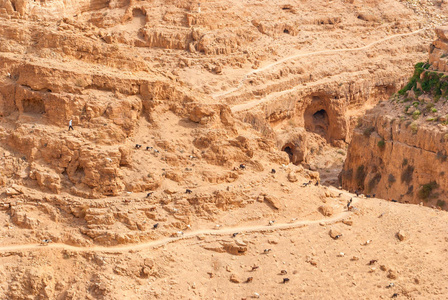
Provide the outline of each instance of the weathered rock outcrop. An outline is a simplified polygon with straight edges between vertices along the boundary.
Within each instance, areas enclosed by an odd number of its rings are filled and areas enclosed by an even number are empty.
[[[388,103],[370,111],[364,117],[359,127],[354,130],[353,140],[348,149],[348,155],[341,175],[342,187],[352,191],[357,190],[366,194],[376,194],[377,197],[405,202],[417,203],[424,202],[430,205],[444,206],[445,196],[448,191],[448,182],[446,178],[448,167],[447,155],[448,151],[448,128],[430,125],[421,122],[408,120],[401,120],[399,116],[387,113],[394,110],[404,110],[403,106]]]
[[[444,26],[436,29],[438,39],[431,45],[429,64],[419,63],[415,66],[414,76],[410,80],[408,84],[387,102],[383,102],[364,116],[360,121],[353,134],[353,140],[349,147],[347,159],[340,177],[343,187],[352,190],[356,190],[383,198],[407,202],[418,203],[422,202],[447,209],[445,196],[448,191],[448,182],[446,178],[448,167],[448,124],[447,120],[448,112],[447,98],[448,92],[448,82],[445,74],[447,61],[444,57],[448,54],[448,28]]]

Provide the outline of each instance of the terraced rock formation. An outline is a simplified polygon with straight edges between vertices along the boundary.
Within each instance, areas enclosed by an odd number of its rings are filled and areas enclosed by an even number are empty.
[[[413,206],[401,206],[376,199],[369,203],[356,198],[348,212],[347,203],[355,195],[321,185],[335,182],[359,116],[403,86],[416,61],[426,60],[428,43],[433,40],[433,25],[442,23],[448,8],[443,1],[354,0],[314,1],[209,0],[199,3],[179,0],[153,1],[121,0],[0,0],[0,278],[0,299],[211,299],[260,297],[265,299],[390,297],[395,293],[411,297],[446,298],[446,287],[440,284],[447,276],[442,254],[446,249],[443,229],[447,221],[444,212]],[[404,241],[394,235],[404,227],[409,230]],[[424,224],[432,234],[419,234]],[[412,218],[419,212],[423,218],[418,223]],[[377,258],[378,267],[366,264]]]

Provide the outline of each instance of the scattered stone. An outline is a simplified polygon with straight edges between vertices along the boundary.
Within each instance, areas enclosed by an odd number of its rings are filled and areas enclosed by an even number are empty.
[[[342,223],[346,225],[351,226],[353,225],[353,220],[349,220],[346,219],[342,220]]]
[[[243,247],[247,247],[247,244],[241,240],[239,239],[235,239],[235,244],[238,246]]]
[[[390,279],[397,279],[398,277],[398,275],[396,271],[392,269],[391,268],[388,272],[387,277]]]
[[[406,240],[408,236],[407,235],[403,230],[399,230],[401,231],[398,231],[396,235],[399,240],[402,241]]]
[[[239,283],[241,282],[240,279],[239,280],[235,274],[232,274],[230,277],[230,281],[234,283]]]
[[[361,245],[365,246],[369,245],[372,241],[373,240],[367,240],[366,242]]]
[[[274,208],[276,209],[280,209],[281,207],[281,201],[277,198],[271,195],[264,195],[264,201],[265,201]]]
[[[298,177],[297,173],[293,171],[289,172],[287,177],[290,183],[291,182],[297,182],[299,178]]]
[[[278,244],[279,243],[279,239],[277,238],[270,238],[269,240],[268,238],[268,243],[271,244]]]
[[[342,235],[343,234],[339,231],[334,229],[331,229],[329,232],[330,237],[336,240],[337,239],[339,239]]]
[[[227,252],[234,255],[244,255],[247,250],[247,244],[239,240],[236,239],[231,241],[223,243],[223,249]]]
[[[325,216],[332,216],[334,214],[334,210],[331,206],[327,205],[322,205],[324,206],[320,206],[319,209],[318,209],[321,214]]]
[[[9,196],[19,195],[23,193],[23,192],[20,186],[13,184],[12,186],[6,189],[6,195]]]

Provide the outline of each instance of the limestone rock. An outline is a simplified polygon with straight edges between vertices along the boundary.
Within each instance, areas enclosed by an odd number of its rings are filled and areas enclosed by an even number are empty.
[[[323,205],[318,208],[318,209],[321,214],[325,216],[332,216],[334,213],[334,208],[329,205]]]
[[[398,278],[398,274],[397,271],[396,271],[392,269],[391,268],[388,272],[387,277],[390,279],[396,279]]]
[[[406,240],[408,237],[407,233],[405,231],[401,230],[397,232],[396,235],[399,240],[402,241]]]
[[[281,200],[274,196],[270,195],[264,195],[264,201],[265,201],[271,206],[276,209],[280,209],[282,207]]]
[[[232,274],[231,273],[230,280],[231,282],[235,283],[239,283],[242,281],[236,276],[238,275]]]
[[[7,196],[11,196],[23,194],[23,191],[21,187],[15,184],[12,185],[12,186],[6,189],[6,194]]]
[[[353,220],[348,219],[344,219],[343,221],[342,219],[342,223],[346,225],[351,226],[353,225]]]
[[[341,235],[342,237],[342,233],[339,231],[335,229],[330,229],[329,234],[331,238],[336,239],[340,238]]]
[[[215,113],[215,112],[211,107],[203,105],[199,105],[194,107],[190,114],[189,119],[194,122],[199,123],[203,125],[208,123],[211,119]]]
[[[297,182],[298,180],[298,176],[296,172],[292,171],[290,172],[289,172],[287,177],[290,182]]]
[[[225,251],[231,254],[236,255],[243,255],[246,253],[247,249],[247,244],[241,241],[238,241],[238,242],[231,240],[233,241],[230,241],[224,242],[222,246]]]
[[[277,244],[279,243],[279,239],[274,237],[273,238],[269,238],[268,241],[269,244]]]

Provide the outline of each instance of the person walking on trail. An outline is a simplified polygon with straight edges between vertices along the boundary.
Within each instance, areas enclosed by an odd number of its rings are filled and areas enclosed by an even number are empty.
[[[69,129],[68,129],[70,132],[70,128],[72,130],[74,130],[73,126],[72,125],[72,120],[70,120],[69,123]]]

